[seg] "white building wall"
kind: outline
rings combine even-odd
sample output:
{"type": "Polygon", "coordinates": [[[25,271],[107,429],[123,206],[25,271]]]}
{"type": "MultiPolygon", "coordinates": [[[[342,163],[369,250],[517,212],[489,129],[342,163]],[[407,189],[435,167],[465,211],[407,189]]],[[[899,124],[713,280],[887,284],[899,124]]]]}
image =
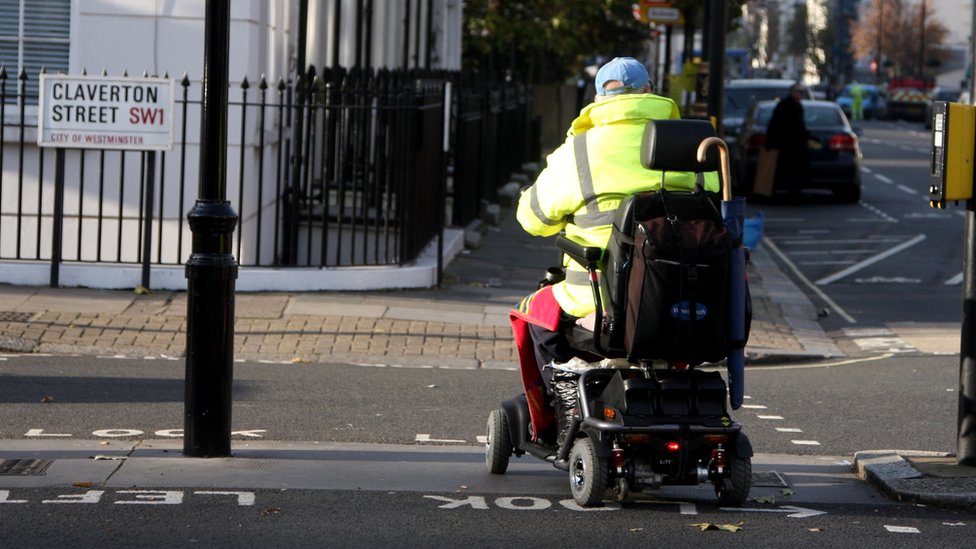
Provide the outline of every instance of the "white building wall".
{"type": "MultiPolygon", "coordinates": [[[[257,109],[249,109],[242,132],[239,83],[244,76],[249,80],[248,100],[256,101],[261,75],[267,77],[269,104],[278,101],[275,88],[280,79],[288,81],[295,68],[299,0],[234,0],[231,4],[229,75],[230,81],[226,195],[241,218],[241,229],[234,234],[244,240],[241,262],[253,262],[254,239],[261,238],[261,257],[267,262],[272,255],[276,175],[281,149],[274,129],[278,122],[274,109],[268,109],[264,135],[260,133],[257,109]],[[259,211],[262,216],[262,232],[256,230],[259,211]],[[261,156],[264,176],[259,177],[261,156]]],[[[73,0],[69,72],[116,76],[167,75],[177,81],[176,97],[182,96],[181,77],[188,76],[191,102],[200,100],[202,85],[205,14],[204,0],[73,0]]],[[[69,153],[65,179],[64,261],[62,284],[112,288],[134,287],[140,283],[138,266],[81,265],[76,262],[138,261],[141,153],[109,151],[103,157],[95,151],[85,153],[84,167],[77,152],[69,153]],[[98,215],[123,217],[123,221],[104,220],[99,238],[98,215]],[[72,272],[98,272],[102,275],[73,277],[72,272]],[[99,240],[103,256],[95,257],[99,240]],[[116,230],[123,227],[120,247],[116,230]]],[[[42,263],[5,262],[0,267],[0,282],[47,284],[47,267],[43,262],[51,257],[54,151],[36,148],[36,110],[27,109],[24,161],[21,165],[15,128],[4,129],[2,218],[0,222],[0,253],[9,258],[19,245],[25,258],[37,257],[42,263]],[[9,214],[26,205],[34,211],[19,221],[9,214]],[[23,191],[15,185],[22,172],[23,191]]],[[[155,200],[163,203],[163,217],[154,228],[152,261],[184,262],[189,254],[192,236],[184,218],[195,202],[198,187],[200,128],[199,106],[190,105],[185,122],[179,117],[174,124],[174,150],[157,155],[157,168],[165,171],[165,188],[156,188],[155,200]],[[181,172],[186,184],[182,201],[177,187],[181,172]],[[181,164],[181,147],[186,147],[185,164],[181,164]],[[167,246],[159,251],[160,239],[167,246]]],[[[242,270],[239,289],[299,289],[360,289],[391,284],[389,276],[374,268],[375,277],[342,269],[349,281],[328,269],[282,270],[258,283],[242,270]]],[[[331,2],[344,1],[342,29],[352,29],[341,37],[340,62],[348,66],[355,58],[355,0],[309,0],[308,61],[317,65],[331,59],[331,2]]],[[[373,67],[402,67],[405,3],[400,0],[374,0],[373,67]]],[[[436,24],[451,28],[447,39],[438,41],[432,61],[448,68],[460,68],[460,0],[437,0],[436,24]]],[[[154,267],[153,287],[171,289],[186,287],[180,267],[154,267]]],[[[410,63],[423,59],[416,49],[416,11],[411,19],[410,63]]],[[[430,286],[430,267],[414,283],[404,279],[403,287],[430,286]]],[[[426,0],[413,0],[413,10],[420,10],[420,26],[426,26],[426,0]]],[[[421,53],[427,45],[425,30],[419,41],[421,53]]]]}

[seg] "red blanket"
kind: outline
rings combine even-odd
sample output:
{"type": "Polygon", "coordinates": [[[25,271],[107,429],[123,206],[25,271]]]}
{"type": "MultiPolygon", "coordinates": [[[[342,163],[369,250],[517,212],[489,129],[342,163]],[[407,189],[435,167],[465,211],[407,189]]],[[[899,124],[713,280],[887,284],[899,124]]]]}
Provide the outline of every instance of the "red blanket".
{"type": "Polygon", "coordinates": [[[519,358],[521,378],[528,405],[532,427],[532,435],[534,442],[555,420],[555,413],[548,400],[529,332],[528,325],[533,324],[555,332],[559,327],[561,310],[553,295],[551,286],[546,286],[523,299],[509,314],[519,358]]]}

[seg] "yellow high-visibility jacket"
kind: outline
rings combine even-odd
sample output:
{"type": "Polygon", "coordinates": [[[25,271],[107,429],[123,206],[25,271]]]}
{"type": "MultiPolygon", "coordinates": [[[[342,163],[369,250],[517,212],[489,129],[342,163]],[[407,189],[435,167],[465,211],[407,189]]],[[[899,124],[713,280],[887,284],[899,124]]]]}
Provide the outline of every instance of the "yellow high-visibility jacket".
{"type": "MultiPolygon", "coordinates": [[[[532,186],[525,190],[520,197],[516,215],[520,224],[528,233],[538,236],[551,236],[563,231],[568,238],[583,245],[605,247],[610,237],[614,212],[624,198],[636,192],[659,189],[662,181],[662,172],[644,169],[640,164],[640,149],[644,128],[649,119],[680,119],[678,108],[672,100],[652,94],[623,94],[586,106],[567,131],[567,140],[547,157],[547,165],[532,186]]],[[[577,317],[587,316],[595,310],[591,288],[584,268],[566,256],[563,261],[567,271],[566,280],[554,286],[552,293],[564,312],[577,317]]],[[[683,172],[667,172],[664,186],[669,190],[690,190],[695,188],[696,174],[683,172]]],[[[705,173],[704,186],[707,191],[719,191],[717,173],[705,173]]]]}

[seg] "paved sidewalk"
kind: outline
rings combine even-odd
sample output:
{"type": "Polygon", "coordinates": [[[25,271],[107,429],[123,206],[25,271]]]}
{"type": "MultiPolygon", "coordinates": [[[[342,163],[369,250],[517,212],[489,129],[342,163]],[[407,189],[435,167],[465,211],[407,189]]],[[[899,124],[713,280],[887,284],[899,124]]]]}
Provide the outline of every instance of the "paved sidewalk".
{"type": "MultiPolygon", "coordinates": [[[[427,290],[291,293],[237,293],[234,359],[290,362],[376,364],[472,369],[485,368],[516,369],[516,355],[506,313],[518,300],[534,288],[544,269],[558,260],[551,240],[529,237],[519,228],[512,211],[503,209],[497,223],[481,226],[479,248],[466,250],[447,266],[441,288],[427,290]]],[[[0,348],[1,352],[183,357],[185,348],[186,293],[163,291],[140,296],[130,291],[0,286],[0,348]]],[[[787,361],[844,357],[819,326],[813,305],[779,268],[761,244],[752,254],[748,269],[754,312],[746,366],[787,361]]],[[[956,465],[953,458],[940,453],[925,456],[891,450],[859,453],[854,460],[858,474],[896,499],[970,508],[976,505],[976,480],[972,471],[956,465]]],[[[199,463],[220,486],[220,474],[204,460],[179,460],[182,470],[194,470],[199,463]]],[[[38,458],[52,452],[34,450],[27,453],[38,458]]],[[[227,467],[227,482],[231,482],[236,469],[227,467]]],[[[131,483],[153,486],[149,477],[131,483]]]]}
{"type": "MultiPolygon", "coordinates": [[[[243,360],[374,363],[469,368],[514,368],[517,360],[507,316],[509,309],[534,288],[545,269],[559,259],[550,239],[532,238],[521,230],[509,209],[496,224],[484,226],[479,249],[466,250],[447,266],[441,288],[426,290],[288,293],[236,293],[235,358],[243,360]]],[[[0,350],[13,352],[67,353],[138,356],[184,357],[186,324],[186,292],[163,291],[141,296],[129,291],[10,286],[0,286],[0,350]]],[[[755,313],[747,354],[750,360],[833,357],[842,354],[820,330],[812,304],[778,269],[760,245],[748,266],[755,313]]]]}

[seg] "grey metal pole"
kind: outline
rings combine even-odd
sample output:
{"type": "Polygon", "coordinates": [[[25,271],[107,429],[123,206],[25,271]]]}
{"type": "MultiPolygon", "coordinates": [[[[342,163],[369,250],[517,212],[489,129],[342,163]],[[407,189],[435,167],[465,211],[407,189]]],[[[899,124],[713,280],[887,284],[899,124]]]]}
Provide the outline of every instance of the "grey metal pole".
{"type": "Polygon", "coordinates": [[[239,266],[231,253],[231,235],[236,227],[237,215],[226,199],[226,166],[230,0],[206,0],[199,196],[187,218],[193,235],[191,256],[185,265],[188,291],[186,371],[183,454],[189,457],[226,457],[230,455],[230,443],[232,396],[235,283],[239,266]]]}
{"type": "Polygon", "coordinates": [[[724,84],[726,5],[725,0],[710,0],[709,7],[709,24],[707,31],[709,37],[709,75],[707,111],[709,119],[715,128],[717,135],[724,136],[724,131],[722,124],[723,96],[724,84]]]}
{"type": "MultiPolygon", "coordinates": [[[[976,204],[976,200],[967,200],[964,236],[964,250],[963,313],[961,336],[958,412],[957,439],[957,464],[968,466],[976,466],[976,262],[976,204]]],[[[976,10],[973,10],[971,26],[970,45],[971,60],[976,60],[976,10]]],[[[970,103],[976,95],[976,75],[969,77],[970,103]]]]}

